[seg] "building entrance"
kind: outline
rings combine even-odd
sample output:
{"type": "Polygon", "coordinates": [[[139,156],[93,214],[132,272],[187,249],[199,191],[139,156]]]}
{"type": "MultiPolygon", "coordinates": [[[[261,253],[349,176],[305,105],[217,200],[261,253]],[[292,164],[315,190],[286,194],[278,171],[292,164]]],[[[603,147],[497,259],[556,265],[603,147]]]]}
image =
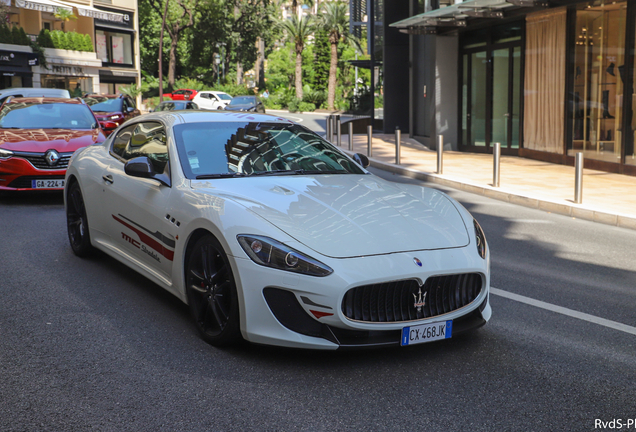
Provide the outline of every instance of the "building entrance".
{"type": "Polygon", "coordinates": [[[466,33],[462,39],[461,63],[462,77],[460,122],[461,144],[464,150],[479,152],[490,152],[495,143],[500,142],[503,154],[516,154],[520,141],[522,66],[522,54],[521,45],[522,23],[514,23],[475,32],[466,33]]]}

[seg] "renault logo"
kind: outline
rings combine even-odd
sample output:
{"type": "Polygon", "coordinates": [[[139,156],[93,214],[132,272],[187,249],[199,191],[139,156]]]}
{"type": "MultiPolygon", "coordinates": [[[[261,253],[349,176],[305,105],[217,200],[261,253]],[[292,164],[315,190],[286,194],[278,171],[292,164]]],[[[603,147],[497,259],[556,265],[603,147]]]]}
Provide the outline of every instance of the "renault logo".
{"type": "Polygon", "coordinates": [[[60,157],[59,153],[55,150],[51,149],[45,153],[45,159],[48,165],[52,166],[56,165],[60,158],[60,157]]]}

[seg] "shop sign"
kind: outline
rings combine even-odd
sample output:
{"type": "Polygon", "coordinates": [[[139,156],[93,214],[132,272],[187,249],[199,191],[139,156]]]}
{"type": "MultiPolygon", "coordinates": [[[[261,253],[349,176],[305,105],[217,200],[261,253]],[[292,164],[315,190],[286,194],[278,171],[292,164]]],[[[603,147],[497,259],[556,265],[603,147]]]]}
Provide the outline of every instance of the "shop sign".
{"type": "MultiPolygon", "coordinates": [[[[99,26],[100,24],[107,25],[111,25],[115,22],[118,27],[133,29],[134,27],[134,13],[132,12],[112,9],[108,9],[100,7],[99,6],[99,10],[103,12],[104,15],[116,15],[120,17],[116,20],[110,19],[106,16],[94,16],[95,20],[95,25],[99,26]]],[[[96,13],[98,15],[100,14],[96,13]]]]}
{"type": "Polygon", "coordinates": [[[0,62],[12,62],[15,57],[14,53],[10,53],[8,54],[4,54],[0,55],[0,62]]]}
{"type": "Polygon", "coordinates": [[[68,66],[52,65],[51,68],[53,73],[62,75],[73,76],[84,76],[85,74],[83,68],[75,66],[68,66]]]}

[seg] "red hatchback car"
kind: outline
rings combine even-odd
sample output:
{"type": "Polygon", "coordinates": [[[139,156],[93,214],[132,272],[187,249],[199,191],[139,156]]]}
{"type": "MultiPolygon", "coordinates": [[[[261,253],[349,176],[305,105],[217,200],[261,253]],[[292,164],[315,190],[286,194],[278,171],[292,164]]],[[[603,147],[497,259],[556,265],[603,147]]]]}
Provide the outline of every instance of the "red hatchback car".
{"type": "Polygon", "coordinates": [[[83,98],[85,102],[89,105],[100,123],[106,135],[110,135],[116,128],[126,121],[137,116],[141,115],[140,110],[136,108],[134,101],[130,96],[119,94],[90,94],[83,98]]]}
{"type": "Polygon", "coordinates": [[[198,92],[197,90],[191,89],[180,89],[170,93],[165,93],[164,92],[163,97],[168,97],[172,99],[173,100],[191,100],[195,97],[198,92]]]}
{"type": "Polygon", "coordinates": [[[46,98],[9,98],[0,108],[0,190],[48,190],[63,189],[66,169],[73,153],[80,148],[103,142],[106,138],[98,122],[90,108],[81,99],[46,98]]]}

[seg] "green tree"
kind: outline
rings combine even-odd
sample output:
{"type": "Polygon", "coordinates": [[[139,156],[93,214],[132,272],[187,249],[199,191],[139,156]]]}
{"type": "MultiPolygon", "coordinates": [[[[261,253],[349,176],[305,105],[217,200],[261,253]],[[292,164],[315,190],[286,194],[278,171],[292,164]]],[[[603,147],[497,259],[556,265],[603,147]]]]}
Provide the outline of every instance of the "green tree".
{"type": "Polygon", "coordinates": [[[334,106],[337,85],[338,47],[341,42],[352,43],[359,46],[359,43],[355,37],[349,33],[348,7],[346,3],[338,0],[332,1],[321,4],[321,14],[319,14],[319,26],[329,34],[329,42],[331,46],[331,54],[328,85],[328,109],[333,110],[334,106]]]}
{"type": "Polygon", "coordinates": [[[299,18],[294,14],[290,19],[279,21],[278,25],[284,30],[287,36],[288,40],[294,44],[295,54],[295,85],[296,97],[301,100],[303,96],[302,73],[302,55],[307,38],[314,32],[314,26],[311,16],[306,16],[299,18]]]}
{"type": "MultiPolygon", "coordinates": [[[[191,29],[195,24],[195,18],[199,16],[197,12],[200,0],[173,0],[170,4],[166,18],[166,25],[165,29],[170,38],[168,72],[168,82],[170,86],[174,86],[176,76],[177,54],[177,49],[180,39],[188,29],[191,29]]],[[[146,0],[151,8],[162,18],[164,12],[165,4],[163,0],[146,0]]]]}
{"type": "Polygon", "coordinates": [[[314,52],[314,62],[313,66],[314,70],[314,74],[312,82],[313,87],[316,89],[326,90],[328,85],[331,52],[330,49],[329,37],[328,33],[321,29],[315,33],[314,52]]]}

